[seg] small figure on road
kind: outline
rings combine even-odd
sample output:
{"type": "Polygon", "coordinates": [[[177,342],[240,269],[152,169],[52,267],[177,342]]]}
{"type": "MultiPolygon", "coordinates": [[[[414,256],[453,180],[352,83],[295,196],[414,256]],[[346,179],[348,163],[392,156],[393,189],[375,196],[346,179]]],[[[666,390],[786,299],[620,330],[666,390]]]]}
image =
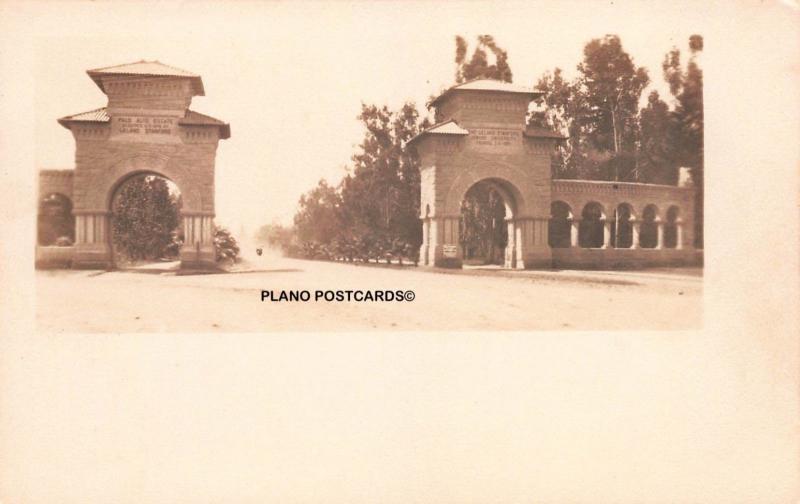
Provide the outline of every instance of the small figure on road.
{"type": "Polygon", "coordinates": [[[260,256],[261,256],[263,251],[262,248],[257,248],[256,251],[257,255],[260,256]]]}

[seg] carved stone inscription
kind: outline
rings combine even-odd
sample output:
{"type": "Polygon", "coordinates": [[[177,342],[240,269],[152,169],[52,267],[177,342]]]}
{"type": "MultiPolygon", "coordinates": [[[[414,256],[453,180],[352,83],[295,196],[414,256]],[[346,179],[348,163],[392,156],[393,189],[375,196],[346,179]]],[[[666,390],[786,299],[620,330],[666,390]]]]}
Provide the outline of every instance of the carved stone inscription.
{"type": "Polygon", "coordinates": [[[519,145],[521,134],[520,130],[508,129],[482,128],[471,129],[469,137],[474,146],[482,150],[499,150],[512,148],[519,145]]]}
{"type": "Polygon", "coordinates": [[[145,116],[118,116],[113,119],[116,127],[116,133],[121,134],[167,135],[171,135],[175,133],[176,119],[171,117],[145,116]]]}

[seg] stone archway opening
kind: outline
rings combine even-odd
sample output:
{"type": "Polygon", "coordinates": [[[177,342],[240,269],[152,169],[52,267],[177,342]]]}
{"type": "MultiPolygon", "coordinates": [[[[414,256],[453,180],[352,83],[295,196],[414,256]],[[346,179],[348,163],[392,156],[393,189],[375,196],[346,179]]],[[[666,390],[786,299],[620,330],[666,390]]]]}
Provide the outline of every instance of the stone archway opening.
{"type": "Polygon", "coordinates": [[[679,208],[674,205],[668,208],[663,230],[663,239],[664,247],[672,249],[679,247],[679,234],[680,212],[679,208]]]}
{"type": "Polygon", "coordinates": [[[551,248],[569,248],[572,244],[572,223],[574,219],[570,206],[566,203],[562,201],[555,201],[551,203],[551,210],[550,219],[548,225],[548,243],[551,248]]]}
{"type": "Polygon", "coordinates": [[[459,226],[460,243],[463,253],[463,260],[465,265],[505,265],[505,250],[508,244],[508,226],[505,220],[513,218],[513,202],[509,201],[510,197],[495,181],[485,180],[475,184],[468,189],[461,203],[459,226]]]}
{"type": "Polygon", "coordinates": [[[582,248],[603,248],[605,243],[605,224],[606,216],[602,205],[596,202],[590,202],[585,205],[582,211],[579,229],[579,243],[582,248]]]}
{"type": "Polygon", "coordinates": [[[39,200],[37,220],[37,245],[42,246],[72,246],[75,240],[75,219],[72,213],[73,205],[70,198],[60,193],[50,193],[39,200]]]}
{"type": "Polygon", "coordinates": [[[518,213],[519,197],[514,197],[518,192],[514,186],[505,180],[494,178],[488,178],[477,181],[468,188],[461,199],[460,212],[457,231],[459,246],[463,264],[479,266],[486,265],[497,265],[509,268],[515,267],[517,254],[516,247],[516,234],[515,219],[518,213]]]}
{"type": "Polygon", "coordinates": [[[126,176],[115,185],[109,197],[109,243],[113,268],[121,269],[175,269],[179,267],[180,253],[184,240],[183,227],[181,221],[182,196],[179,188],[172,180],[155,172],[145,171],[126,176]]]}
{"type": "Polygon", "coordinates": [[[633,223],[635,218],[631,205],[626,203],[620,203],[615,210],[613,218],[610,224],[610,233],[611,247],[616,248],[623,248],[627,249],[633,247],[633,223]]]}
{"type": "Polygon", "coordinates": [[[660,222],[658,209],[655,205],[649,204],[644,209],[642,213],[642,218],[640,236],[640,244],[641,248],[652,249],[658,247],[658,232],[659,222],[660,222]]]}

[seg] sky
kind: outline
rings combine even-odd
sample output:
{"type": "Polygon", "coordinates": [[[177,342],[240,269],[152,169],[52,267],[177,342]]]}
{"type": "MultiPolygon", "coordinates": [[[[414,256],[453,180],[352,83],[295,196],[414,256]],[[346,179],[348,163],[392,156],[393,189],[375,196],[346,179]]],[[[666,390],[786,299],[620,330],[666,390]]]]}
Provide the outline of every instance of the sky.
{"type": "Polygon", "coordinates": [[[587,41],[608,34],[617,34],[636,64],[648,68],[653,88],[669,96],[660,69],[665,53],[675,45],[688,55],[688,36],[702,32],[703,12],[680,3],[573,2],[485,3],[380,2],[376,3],[243,3],[212,4],[183,2],[145,6],[134,4],[82,4],[38,22],[35,52],[35,115],[36,161],[38,168],[72,168],[74,164],[74,139],[55,119],[106,105],[106,97],[86,74],[85,70],[141,60],[155,60],[201,74],[207,96],[193,98],[192,109],[231,123],[231,138],[220,142],[216,164],[216,220],[238,233],[252,234],[259,226],[273,222],[290,223],[300,196],[323,178],[334,184],[340,180],[363,134],[357,118],[362,101],[397,108],[409,99],[422,106],[428,98],[454,83],[454,36],[463,35],[472,45],[478,34],[491,34],[508,53],[515,83],[532,86],[544,72],[560,66],[572,78],[587,41]]]}

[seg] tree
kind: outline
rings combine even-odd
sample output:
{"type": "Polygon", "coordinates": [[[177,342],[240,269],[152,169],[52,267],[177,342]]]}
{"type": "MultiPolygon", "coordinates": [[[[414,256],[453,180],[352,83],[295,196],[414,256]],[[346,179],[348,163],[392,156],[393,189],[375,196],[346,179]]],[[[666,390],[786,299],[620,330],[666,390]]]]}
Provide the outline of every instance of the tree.
{"type": "Polygon", "coordinates": [[[619,36],[608,35],[601,39],[593,39],[584,47],[584,60],[578,65],[581,86],[584,90],[586,103],[584,114],[581,118],[583,131],[591,146],[601,153],[610,153],[606,179],[614,180],[637,179],[634,153],[637,145],[637,119],[639,110],[638,106],[642,91],[650,83],[646,69],[635,65],[632,58],[624,51],[619,36]]]}
{"type": "Polygon", "coordinates": [[[334,187],[330,186],[325,180],[320,180],[315,188],[300,197],[299,204],[299,209],[294,218],[294,223],[298,237],[301,241],[322,244],[329,244],[340,231],[341,225],[341,198],[334,187]]]}
{"type": "Polygon", "coordinates": [[[421,227],[419,219],[419,161],[416,153],[406,147],[406,143],[430,123],[425,119],[421,120],[414,103],[406,103],[398,112],[392,112],[386,106],[362,105],[362,111],[358,117],[366,131],[358,152],[352,157],[353,165],[341,185],[341,193],[343,204],[343,238],[359,241],[364,248],[392,249],[396,239],[417,248],[421,242],[421,227]]]}
{"type": "Polygon", "coordinates": [[[676,142],[672,116],[668,106],[660,97],[657,91],[652,91],[648,97],[647,107],[641,110],[639,121],[641,140],[639,151],[639,165],[640,179],[645,182],[673,185],[677,185],[678,173],[676,159],[676,142]]]}
{"type": "Polygon", "coordinates": [[[544,96],[536,101],[536,108],[529,117],[529,124],[557,130],[567,135],[568,139],[555,153],[552,164],[554,177],[611,180],[640,180],[636,162],[636,152],[639,144],[638,105],[642,92],[649,82],[646,70],[635,65],[632,58],[623,49],[619,36],[609,35],[600,39],[593,39],[584,46],[584,59],[578,66],[579,75],[571,82],[565,81],[559,68],[545,74],[538,81],[536,89],[544,92],[544,96]]]}
{"type": "Polygon", "coordinates": [[[555,68],[553,72],[547,72],[540,78],[535,87],[536,90],[543,92],[542,96],[535,99],[535,108],[531,113],[528,120],[528,125],[549,129],[560,132],[568,137],[567,141],[560,144],[554,153],[552,159],[552,177],[557,178],[576,178],[587,175],[582,173],[584,168],[586,139],[582,133],[582,123],[581,118],[586,108],[586,102],[584,93],[579,81],[569,82],[564,79],[560,68],[555,68]]]}
{"type": "Polygon", "coordinates": [[[681,166],[689,167],[693,183],[697,190],[695,204],[695,246],[702,248],[703,244],[704,140],[703,85],[703,74],[698,62],[699,53],[703,50],[703,38],[698,35],[692,35],[689,40],[690,56],[684,71],[681,65],[680,51],[675,47],[666,55],[662,67],[665,79],[669,84],[671,93],[677,101],[672,117],[676,134],[676,157],[681,166]]]}
{"type": "Polygon", "coordinates": [[[512,82],[512,73],[508,63],[507,52],[496,45],[492,35],[479,35],[477,39],[477,44],[470,59],[466,60],[467,50],[467,42],[462,36],[456,36],[456,49],[455,62],[457,66],[456,73],[456,83],[463,83],[475,79],[494,79],[508,82],[512,82]],[[488,58],[487,51],[493,55],[495,62],[490,64],[488,58]]]}
{"type": "Polygon", "coordinates": [[[162,258],[175,252],[174,242],[178,234],[180,201],[179,196],[171,193],[166,180],[155,176],[140,176],[127,181],[120,189],[114,199],[112,208],[113,216],[113,241],[120,253],[130,260],[150,260],[162,258]]]}

